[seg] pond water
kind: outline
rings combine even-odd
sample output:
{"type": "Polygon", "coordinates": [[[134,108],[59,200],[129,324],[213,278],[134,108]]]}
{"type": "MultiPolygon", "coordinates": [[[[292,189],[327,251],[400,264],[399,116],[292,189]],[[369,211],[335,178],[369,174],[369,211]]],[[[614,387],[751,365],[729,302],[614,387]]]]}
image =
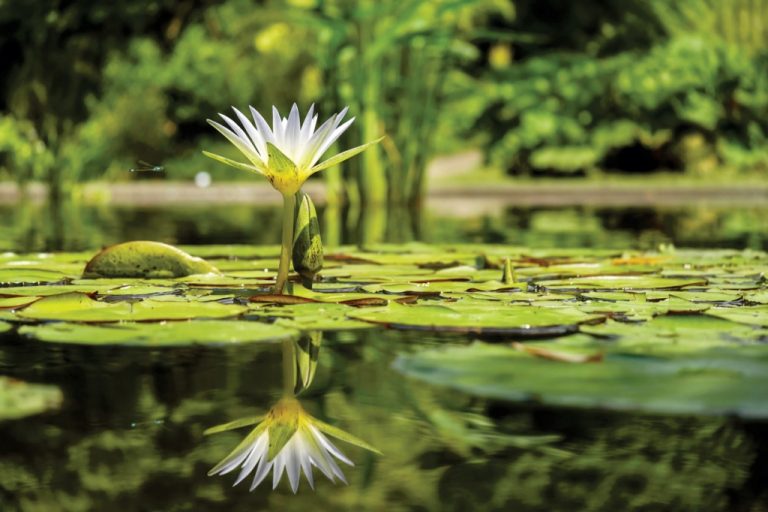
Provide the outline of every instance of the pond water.
{"type": "MultiPolygon", "coordinates": [[[[491,393],[463,391],[427,378],[414,378],[401,372],[403,359],[437,347],[465,347],[479,335],[372,329],[325,332],[312,385],[300,395],[301,404],[312,414],[372,444],[384,454],[380,456],[341,442],[335,443],[356,465],[343,468],[350,485],[334,484],[315,473],[315,492],[303,481],[295,496],[284,479],[274,492],[267,483],[249,493],[248,480],[232,488],[237,473],[210,477],[205,474],[237,445],[249,429],[206,436],[202,433],[212,426],[265,412],[283,393],[283,351],[279,343],[155,348],[45,343],[17,335],[15,329],[0,335],[0,375],[59,386],[64,400],[58,409],[16,420],[0,421],[0,511],[135,511],[371,510],[378,511],[754,511],[768,509],[768,422],[728,414],[669,414],[555,406],[507,401],[491,393]]],[[[655,248],[660,244],[765,249],[768,243],[764,208],[734,209],[681,208],[677,209],[507,208],[499,215],[457,219],[430,215],[396,236],[435,242],[489,242],[540,247],[655,248]]],[[[181,244],[276,243],[277,208],[78,209],[68,213],[70,230],[59,230],[45,221],[46,206],[33,204],[28,211],[1,209],[0,249],[39,250],[58,245],[70,250],[89,250],[121,240],[151,239],[181,244]]],[[[357,228],[345,219],[335,233],[339,242],[355,242],[357,228]]],[[[493,343],[509,340],[481,337],[493,343]]]]}

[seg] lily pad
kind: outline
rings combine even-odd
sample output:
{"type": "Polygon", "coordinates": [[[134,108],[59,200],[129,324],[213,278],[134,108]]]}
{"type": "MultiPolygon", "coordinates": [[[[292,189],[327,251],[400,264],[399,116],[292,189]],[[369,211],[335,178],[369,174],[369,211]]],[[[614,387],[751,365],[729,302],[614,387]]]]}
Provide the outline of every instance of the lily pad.
{"type": "Polygon", "coordinates": [[[2,321],[0,321],[0,333],[3,333],[11,330],[13,326],[9,323],[2,321]]]}
{"type": "Polygon", "coordinates": [[[537,306],[513,305],[500,306],[492,302],[483,303],[479,302],[459,302],[449,305],[402,305],[394,303],[382,308],[370,308],[352,312],[348,314],[351,318],[402,329],[415,329],[448,332],[499,334],[526,336],[556,335],[577,332],[579,324],[602,321],[603,315],[590,315],[569,307],[546,308],[537,306]]]}
{"type": "Polygon", "coordinates": [[[627,291],[638,290],[677,290],[686,287],[707,285],[707,281],[702,279],[667,278],[656,276],[625,276],[604,275],[589,277],[537,282],[538,286],[549,291],[561,291],[602,290],[606,291],[619,290],[627,291]]]}
{"type": "Polygon", "coordinates": [[[56,386],[29,383],[8,377],[0,376],[0,420],[17,419],[58,408],[62,401],[62,393],[56,386]]]}
{"type": "Polygon", "coordinates": [[[217,269],[203,259],[191,255],[175,247],[161,243],[149,241],[132,241],[111,246],[104,249],[94,256],[87,264],[83,274],[84,278],[113,277],[181,277],[196,274],[219,273],[217,269]]]}
{"type": "Polygon", "coordinates": [[[732,414],[753,418],[768,418],[768,400],[764,397],[768,385],[768,347],[758,346],[746,355],[727,350],[711,350],[691,356],[669,358],[607,353],[602,362],[589,364],[572,364],[547,360],[504,346],[476,343],[470,346],[427,351],[398,358],[394,368],[409,376],[432,384],[445,386],[475,395],[504,400],[562,406],[646,411],[655,413],[732,414]]]}
{"type": "Polygon", "coordinates": [[[16,314],[22,318],[38,320],[52,320],[76,322],[88,322],[147,321],[180,320],[199,318],[215,318],[234,317],[246,311],[247,307],[236,305],[226,305],[214,302],[180,301],[165,301],[148,299],[135,302],[108,302],[96,300],[78,292],[44,297],[16,314]]]}
{"type": "Polygon", "coordinates": [[[262,342],[277,342],[287,339],[296,339],[299,335],[299,331],[284,326],[252,321],[230,321],[213,320],[209,321],[191,321],[152,323],[128,323],[101,325],[59,323],[20,327],[19,333],[47,342],[93,345],[128,345],[153,347],[190,345],[194,344],[223,345],[262,342]]]}
{"type": "Polygon", "coordinates": [[[707,313],[713,316],[730,320],[734,322],[768,327],[768,305],[759,305],[761,306],[732,307],[728,308],[722,307],[713,308],[709,309],[707,313]]]}

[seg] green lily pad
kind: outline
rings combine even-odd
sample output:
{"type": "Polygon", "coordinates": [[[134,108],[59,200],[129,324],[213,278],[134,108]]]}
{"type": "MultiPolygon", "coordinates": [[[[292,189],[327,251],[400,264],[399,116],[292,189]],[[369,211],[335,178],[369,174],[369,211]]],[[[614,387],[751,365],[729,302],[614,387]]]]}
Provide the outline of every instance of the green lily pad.
{"type": "Polygon", "coordinates": [[[41,297],[33,296],[27,296],[25,297],[0,297],[0,309],[14,309],[22,307],[27,305],[39,299],[41,297]]]}
{"type": "Polygon", "coordinates": [[[4,285],[21,284],[48,283],[60,282],[68,278],[75,277],[74,275],[67,275],[61,272],[55,270],[51,270],[27,268],[0,268],[0,284],[4,285]]]}
{"type": "Polygon", "coordinates": [[[713,316],[726,319],[734,322],[768,327],[768,305],[757,306],[733,307],[732,308],[718,307],[709,309],[706,313],[713,316]]]}
{"type": "Polygon", "coordinates": [[[277,342],[287,339],[296,339],[299,335],[299,331],[284,326],[252,321],[238,321],[205,320],[153,323],[128,323],[101,325],[58,323],[21,327],[19,332],[42,341],[51,342],[90,345],[127,345],[153,347],[190,345],[194,344],[223,345],[262,342],[277,342]]]}
{"type": "Polygon", "coordinates": [[[198,274],[219,273],[217,269],[201,258],[194,257],[175,247],[162,243],[147,241],[133,241],[107,247],[94,256],[86,265],[83,275],[84,278],[115,277],[180,277],[198,274]]]}
{"type": "Polygon", "coordinates": [[[2,321],[0,321],[0,333],[3,333],[11,330],[13,326],[9,323],[2,321]]]}
{"type": "Polygon", "coordinates": [[[449,305],[402,305],[394,303],[382,308],[370,308],[348,313],[349,317],[394,328],[468,333],[501,334],[524,336],[535,336],[565,334],[578,331],[578,324],[600,321],[604,316],[587,314],[570,307],[545,308],[537,306],[519,305],[500,306],[492,302],[477,302],[459,302],[449,305]]]}
{"type": "Polygon", "coordinates": [[[165,301],[148,299],[135,302],[108,302],[96,300],[79,292],[45,297],[17,313],[20,318],[39,320],[52,320],[76,322],[89,322],[146,321],[181,320],[200,318],[216,318],[233,317],[247,311],[247,307],[236,305],[226,305],[214,302],[178,301],[165,301]]]}
{"type": "Polygon", "coordinates": [[[252,309],[251,314],[267,319],[276,319],[279,324],[306,331],[333,331],[353,329],[366,329],[375,327],[371,324],[350,318],[348,314],[358,309],[347,305],[331,303],[308,303],[283,306],[263,307],[252,309]]]}
{"type": "Polygon", "coordinates": [[[768,330],[756,329],[750,326],[738,326],[726,320],[704,315],[672,315],[657,317],[647,322],[636,322],[630,323],[610,321],[597,325],[585,325],[580,327],[580,331],[601,338],[610,340],[610,350],[630,350],[634,353],[654,354],[695,352],[704,348],[723,346],[737,347],[746,344],[757,343],[763,338],[768,336],[768,330]]]}
{"type": "Polygon", "coordinates": [[[706,285],[708,281],[701,279],[668,278],[655,276],[625,276],[603,275],[561,280],[540,281],[535,284],[546,290],[553,291],[560,291],[603,290],[607,291],[618,290],[628,291],[635,290],[677,290],[685,287],[706,285]]]}
{"type": "Polygon", "coordinates": [[[29,383],[4,376],[0,376],[0,421],[4,420],[17,419],[58,408],[62,401],[62,393],[56,386],[29,383]]]}
{"type": "Polygon", "coordinates": [[[654,413],[733,414],[753,418],[768,418],[768,401],[764,392],[768,387],[768,346],[753,347],[749,354],[737,353],[731,350],[711,350],[692,356],[667,358],[608,353],[601,363],[575,364],[541,359],[505,346],[477,343],[466,347],[453,347],[443,350],[430,350],[397,358],[395,368],[406,375],[432,384],[445,386],[475,395],[502,400],[530,402],[561,406],[645,411],[654,413]]]}

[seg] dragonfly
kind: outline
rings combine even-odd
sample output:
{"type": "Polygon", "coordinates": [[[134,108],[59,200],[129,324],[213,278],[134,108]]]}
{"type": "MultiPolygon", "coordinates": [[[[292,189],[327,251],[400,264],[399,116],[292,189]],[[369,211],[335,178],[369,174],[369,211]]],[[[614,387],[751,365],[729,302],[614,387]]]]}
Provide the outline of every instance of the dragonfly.
{"type": "Polygon", "coordinates": [[[137,160],[137,167],[129,169],[130,172],[162,172],[165,170],[163,166],[154,165],[142,160],[137,160]]]}

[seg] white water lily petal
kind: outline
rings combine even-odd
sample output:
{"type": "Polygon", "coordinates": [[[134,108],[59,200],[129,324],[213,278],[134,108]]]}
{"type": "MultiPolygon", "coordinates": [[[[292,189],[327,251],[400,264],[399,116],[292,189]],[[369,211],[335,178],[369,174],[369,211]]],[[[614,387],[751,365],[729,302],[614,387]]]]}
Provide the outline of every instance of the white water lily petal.
{"type": "Polygon", "coordinates": [[[233,132],[219,123],[209,119],[207,121],[223,135],[234,145],[256,166],[262,166],[263,163],[254,149],[251,144],[247,144],[242,140],[233,132]]]}
{"type": "Polygon", "coordinates": [[[253,481],[250,487],[249,491],[253,491],[265,478],[268,474],[273,464],[267,461],[266,457],[262,457],[256,470],[253,481]]]}
{"type": "Polygon", "coordinates": [[[297,105],[294,103],[287,119],[285,141],[286,150],[284,151],[295,164],[297,161],[300,140],[300,134],[301,128],[300,123],[300,119],[297,105]]]}
{"type": "MultiPolygon", "coordinates": [[[[294,102],[287,117],[282,117],[276,107],[272,107],[272,123],[270,127],[265,118],[253,107],[249,107],[253,121],[233,106],[239,124],[227,116],[220,114],[227,126],[208,120],[211,124],[242,152],[259,172],[265,175],[273,186],[284,195],[295,194],[310,175],[347,159],[368,147],[368,143],[358,146],[359,151],[346,153],[344,158],[334,160],[329,158],[326,163],[317,164],[321,158],[351,125],[355,118],[344,121],[348,111],[348,107],[333,115],[318,127],[318,117],[313,103],[302,120],[298,107],[294,102]],[[274,147],[285,157],[276,162],[274,147]],[[287,159],[293,165],[287,165],[287,159]]],[[[211,157],[237,168],[251,170],[222,157],[211,157]]]]}
{"type": "Polygon", "coordinates": [[[312,433],[319,442],[323,448],[324,448],[338,459],[350,466],[354,466],[354,463],[349,459],[335,446],[328,440],[329,439],[313,425],[309,425],[310,430],[311,429],[312,433]]]}
{"type": "Polygon", "coordinates": [[[267,122],[261,114],[253,107],[249,106],[250,111],[254,119],[255,124],[261,134],[266,142],[275,143],[275,138],[273,133],[267,122]]]}
{"type": "Polygon", "coordinates": [[[334,131],[327,137],[325,139],[316,152],[309,164],[309,167],[313,167],[317,162],[320,158],[350,125],[354,122],[355,118],[354,117],[349,120],[339,127],[334,129],[334,131]]]}
{"type": "Polygon", "coordinates": [[[237,485],[249,475],[260,461],[261,459],[265,457],[268,445],[268,433],[265,431],[257,440],[252,449],[249,455],[243,464],[242,469],[238,477],[233,486],[237,485]]]}
{"type": "Polygon", "coordinates": [[[245,129],[256,149],[262,162],[266,163],[267,159],[267,149],[266,142],[262,136],[256,128],[244,114],[234,107],[232,107],[241,123],[245,129]]]}
{"type": "Polygon", "coordinates": [[[237,138],[247,147],[253,152],[256,152],[256,148],[251,140],[242,128],[233,120],[229,117],[224,114],[218,114],[226,123],[231,131],[236,134],[237,138]]]}
{"type": "Polygon", "coordinates": [[[315,124],[317,119],[314,115],[314,104],[312,104],[309,109],[302,124],[299,138],[301,142],[302,149],[305,149],[306,142],[308,142],[314,130],[314,122],[315,124]]]}

